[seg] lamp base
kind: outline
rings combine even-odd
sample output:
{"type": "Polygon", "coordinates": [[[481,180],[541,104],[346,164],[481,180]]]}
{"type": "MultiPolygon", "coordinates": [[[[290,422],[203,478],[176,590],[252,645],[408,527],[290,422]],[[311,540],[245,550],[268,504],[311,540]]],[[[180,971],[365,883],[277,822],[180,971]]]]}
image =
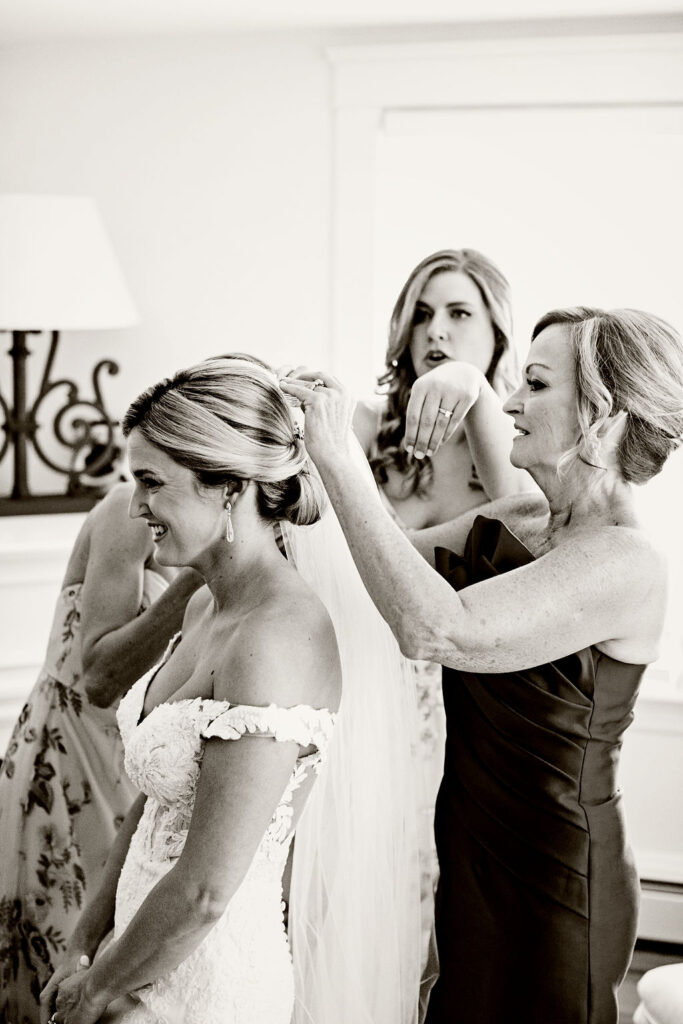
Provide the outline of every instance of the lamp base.
{"type": "Polygon", "coordinates": [[[13,456],[14,474],[10,494],[0,496],[0,516],[89,511],[117,480],[117,465],[122,453],[115,439],[116,423],[105,410],[99,377],[105,371],[112,375],[118,372],[118,365],[109,359],[99,360],[92,373],[94,398],[81,397],[77,384],[67,378],[51,379],[60,334],[53,330],[38,395],[29,409],[26,397],[26,363],[30,355],[26,339],[39,331],[12,331],[12,346],[9,351],[13,364],[13,405],[0,394],[0,409],[4,414],[4,442],[0,432],[0,462],[10,450],[13,456]],[[31,495],[27,467],[29,450],[52,471],[67,477],[66,494],[31,495]],[[44,400],[53,399],[58,389],[66,388],[66,396],[53,417],[52,429],[46,437],[68,453],[67,459],[49,453],[42,440],[38,415],[44,400]]]}

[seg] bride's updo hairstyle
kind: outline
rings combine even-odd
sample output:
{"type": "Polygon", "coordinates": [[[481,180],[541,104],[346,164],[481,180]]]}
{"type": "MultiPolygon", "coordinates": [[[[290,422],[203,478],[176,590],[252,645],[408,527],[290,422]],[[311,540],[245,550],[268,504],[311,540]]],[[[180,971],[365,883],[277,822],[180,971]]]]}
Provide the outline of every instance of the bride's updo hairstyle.
{"type": "Polygon", "coordinates": [[[565,468],[576,458],[599,469],[599,429],[609,416],[619,411],[626,412],[626,429],[617,451],[618,466],[625,481],[641,484],[659,473],[668,457],[683,442],[683,343],[680,336],[672,326],[654,315],[633,309],[604,310],[585,307],[552,310],[537,322],[532,333],[533,340],[546,328],[554,324],[567,325],[574,353],[580,438],[576,446],[564,455],[562,462],[565,468]]]}
{"type": "Polygon", "coordinates": [[[290,409],[272,371],[259,360],[242,356],[211,359],[179,372],[143,392],[130,406],[123,419],[123,434],[127,437],[133,429],[139,429],[145,440],[194,473],[199,483],[211,488],[238,480],[254,480],[257,485],[257,505],[260,515],[267,520],[287,520],[296,525],[310,525],[320,518],[324,492],[317,477],[312,476],[303,441],[297,434],[290,409]]]}

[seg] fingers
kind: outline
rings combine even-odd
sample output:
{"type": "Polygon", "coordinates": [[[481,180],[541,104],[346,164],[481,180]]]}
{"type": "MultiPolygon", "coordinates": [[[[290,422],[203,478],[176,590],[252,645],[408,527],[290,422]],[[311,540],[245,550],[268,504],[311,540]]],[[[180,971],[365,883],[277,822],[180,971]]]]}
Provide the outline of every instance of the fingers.
{"type": "Polygon", "coordinates": [[[445,420],[445,430],[444,435],[440,443],[447,443],[456,432],[461,425],[468,410],[467,408],[463,408],[462,403],[456,403],[452,416],[445,420]]]}
{"type": "Polygon", "coordinates": [[[410,398],[406,413],[406,431],[403,443],[407,451],[414,453],[414,457],[419,459],[432,456],[444,442],[452,436],[461,420],[457,403],[451,408],[452,400],[431,392],[420,394],[419,390],[414,388],[410,398]]]}
{"type": "Polygon", "coordinates": [[[453,420],[456,420],[456,429],[458,421],[456,418],[455,410],[448,409],[444,404],[439,404],[435,417],[429,444],[429,449],[428,454],[432,454],[436,452],[441,445],[447,439],[447,435],[452,436],[448,433],[453,420]]]}
{"type": "Polygon", "coordinates": [[[275,372],[278,378],[297,377],[300,373],[305,372],[307,368],[303,365],[293,366],[290,364],[285,364],[275,369],[275,372]]]}
{"type": "Polygon", "coordinates": [[[431,445],[431,439],[439,405],[438,396],[428,393],[424,398],[415,434],[414,449],[414,455],[415,459],[421,459],[426,455],[430,456],[433,452],[431,445]]]}
{"type": "Polygon", "coordinates": [[[295,371],[290,371],[280,383],[289,383],[293,381],[303,381],[312,383],[318,380],[327,388],[333,390],[342,390],[342,387],[338,379],[331,374],[325,371],[308,369],[304,367],[297,367],[295,371]]]}
{"type": "Polygon", "coordinates": [[[409,453],[413,452],[419,429],[424,401],[424,396],[414,388],[411,392],[406,410],[406,426],[404,438],[404,446],[409,453]]]}
{"type": "Polygon", "coordinates": [[[345,392],[338,380],[331,375],[320,371],[307,371],[295,378],[287,377],[279,381],[279,385],[283,393],[296,399],[305,410],[311,408],[322,407],[327,404],[331,395],[343,397],[345,392]]]}
{"type": "Polygon", "coordinates": [[[296,398],[304,408],[310,404],[317,389],[313,389],[310,383],[305,382],[298,380],[292,380],[288,378],[279,381],[280,388],[284,394],[296,398]]]}
{"type": "Polygon", "coordinates": [[[47,1024],[54,1009],[54,1003],[58,985],[57,974],[54,974],[40,994],[40,1024],[47,1024]]]}

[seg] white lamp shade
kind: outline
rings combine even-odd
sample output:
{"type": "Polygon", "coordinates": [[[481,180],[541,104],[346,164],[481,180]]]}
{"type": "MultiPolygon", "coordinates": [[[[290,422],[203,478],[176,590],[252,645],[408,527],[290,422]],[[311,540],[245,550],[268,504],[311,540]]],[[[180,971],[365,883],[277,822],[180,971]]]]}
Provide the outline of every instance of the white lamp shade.
{"type": "Polygon", "coordinates": [[[93,199],[80,197],[36,195],[0,195],[0,330],[67,330],[121,328],[135,324],[139,319],[105,229],[93,199]]]}

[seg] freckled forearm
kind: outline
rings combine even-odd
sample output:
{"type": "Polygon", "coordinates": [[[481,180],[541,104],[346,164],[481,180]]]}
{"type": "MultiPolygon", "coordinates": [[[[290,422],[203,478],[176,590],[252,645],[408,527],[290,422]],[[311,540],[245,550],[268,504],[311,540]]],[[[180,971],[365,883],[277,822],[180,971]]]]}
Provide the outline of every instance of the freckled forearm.
{"type": "Polygon", "coordinates": [[[434,623],[447,615],[451,622],[459,615],[460,603],[457,595],[434,571],[382,508],[375,489],[366,478],[351,462],[336,460],[333,464],[318,467],[338,517],[360,575],[373,601],[403,647],[428,646],[431,650],[434,623]]]}

